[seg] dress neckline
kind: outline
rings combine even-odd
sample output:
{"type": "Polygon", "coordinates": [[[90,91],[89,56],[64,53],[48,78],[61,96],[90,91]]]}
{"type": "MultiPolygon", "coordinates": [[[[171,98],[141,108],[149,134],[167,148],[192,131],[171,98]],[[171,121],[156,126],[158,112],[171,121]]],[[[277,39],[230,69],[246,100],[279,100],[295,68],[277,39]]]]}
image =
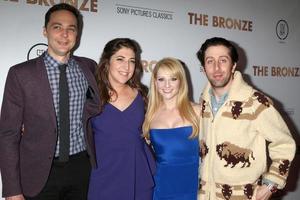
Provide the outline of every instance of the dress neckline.
{"type": "Polygon", "coordinates": [[[150,130],[173,130],[187,128],[192,128],[192,125],[185,125],[183,126],[178,127],[166,128],[150,128],[150,130]]]}
{"type": "Polygon", "coordinates": [[[112,104],[108,102],[107,104],[109,105],[116,110],[122,113],[129,109],[135,102],[138,98],[138,97],[140,94],[138,91],[137,94],[130,104],[125,108],[122,110],[121,110],[112,104]]]}

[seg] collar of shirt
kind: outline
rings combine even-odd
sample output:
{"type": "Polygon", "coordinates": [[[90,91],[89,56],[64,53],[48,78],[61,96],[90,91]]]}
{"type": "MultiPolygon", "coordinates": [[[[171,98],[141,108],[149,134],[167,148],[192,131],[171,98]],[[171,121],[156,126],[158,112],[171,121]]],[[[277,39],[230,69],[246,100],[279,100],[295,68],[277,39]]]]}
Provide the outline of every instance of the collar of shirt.
{"type": "MultiPolygon", "coordinates": [[[[46,51],[44,55],[44,60],[46,67],[51,67],[49,68],[55,67],[53,68],[58,68],[58,66],[64,64],[62,63],[61,63],[56,60],[46,51]]],[[[72,55],[68,60],[67,64],[69,68],[73,68],[74,67],[76,63],[74,59],[73,57],[72,59],[72,55]]]]}
{"type": "Polygon", "coordinates": [[[212,91],[212,88],[211,90],[210,88],[209,93],[211,97],[211,103],[213,115],[215,115],[219,109],[225,102],[227,100],[228,94],[229,93],[226,93],[221,96],[219,101],[218,102],[212,91]]]}

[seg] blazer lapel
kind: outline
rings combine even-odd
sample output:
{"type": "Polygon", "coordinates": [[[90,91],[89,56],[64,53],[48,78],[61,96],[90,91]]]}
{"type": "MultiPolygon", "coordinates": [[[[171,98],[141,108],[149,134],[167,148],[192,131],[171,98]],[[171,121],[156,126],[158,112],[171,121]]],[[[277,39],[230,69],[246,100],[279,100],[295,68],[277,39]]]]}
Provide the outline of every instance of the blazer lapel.
{"type": "Polygon", "coordinates": [[[39,86],[36,88],[39,88],[37,92],[43,97],[44,102],[42,103],[45,110],[50,116],[52,122],[55,126],[57,125],[56,118],[55,110],[54,106],[53,97],[47,73],[45,63],[44,65],[43,57],[41,56],[37,59],[36,66],[36,70],[37,76],[39,80],[39,86]]]}

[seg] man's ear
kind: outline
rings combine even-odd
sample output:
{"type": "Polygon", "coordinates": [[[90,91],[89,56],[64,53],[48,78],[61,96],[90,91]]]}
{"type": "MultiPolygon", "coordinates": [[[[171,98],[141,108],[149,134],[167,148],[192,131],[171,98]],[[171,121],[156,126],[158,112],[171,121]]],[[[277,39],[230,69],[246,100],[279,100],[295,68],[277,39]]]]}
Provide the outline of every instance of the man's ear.
{"type": "Polygon", "coordinates": [[[44,37],[47,37],[47,32],[46,27],[43,27],[43,33],[44,37]]]}
{"type": "Polygon", "coordinates": [[[232,73],[234,73],[236,69],[237,65],[237,63],[234,63],[233,67],[232,68],[232,73]]]}

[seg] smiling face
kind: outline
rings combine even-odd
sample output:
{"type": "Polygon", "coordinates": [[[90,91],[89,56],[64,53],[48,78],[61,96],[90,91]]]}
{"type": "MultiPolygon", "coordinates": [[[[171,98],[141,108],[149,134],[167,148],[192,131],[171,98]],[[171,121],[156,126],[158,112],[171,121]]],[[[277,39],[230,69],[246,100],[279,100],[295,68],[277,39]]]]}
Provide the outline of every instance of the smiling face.
{"type": "Polygon", "coordinates": [[[215,46],[211,46],[205,51],[204,62],[204,66],[205,72],[209,82],[210,82],[213,89],[216,90],[227,92],[228,91],[233,79],[233,74],[235,70],[236,66],[236,63],[233,63],[229,53],[229,49],[226,47],[222,45],[219,45],[215,46]]]}
{"type": "Polygon", "coordinates": [[[74,46],[75,46],[78,32],[77,21],[76,16],[75,18],[74,14],[69,11],[65,10],[58,10],[60,11],[56,11],[51,14],[49,22],[48,21],[47,27],[44,27],[43,33],[46,38],[47,38],[48,42],[48,53],[55,59],[61,62],[63,62],[69,57],[70,53],[74,46]]]}
{"type": "Polygon", "coordinates": [[[157,72],[157,76],[155,82],[156,87],[158,92],[162,97],[163,100],[171,100],[177,98],[179,92],[180,86],[180,81],[178,77],[174,75],[175,74],[170,71],[165,69],[161,69],[161,67],[157,72]]]}
{"type": "Polygon", "coordinates": [[[115,88],[115,86],[122,85],[126,84],[132,77],[134,73],[135,67],[135,54],[133,50],[129,48],[123,47],[122,48],[118,50],[115,54],[112,55],[109,62],[108,71],[108,77],[109,81],[113,88],[115,88]]]}

